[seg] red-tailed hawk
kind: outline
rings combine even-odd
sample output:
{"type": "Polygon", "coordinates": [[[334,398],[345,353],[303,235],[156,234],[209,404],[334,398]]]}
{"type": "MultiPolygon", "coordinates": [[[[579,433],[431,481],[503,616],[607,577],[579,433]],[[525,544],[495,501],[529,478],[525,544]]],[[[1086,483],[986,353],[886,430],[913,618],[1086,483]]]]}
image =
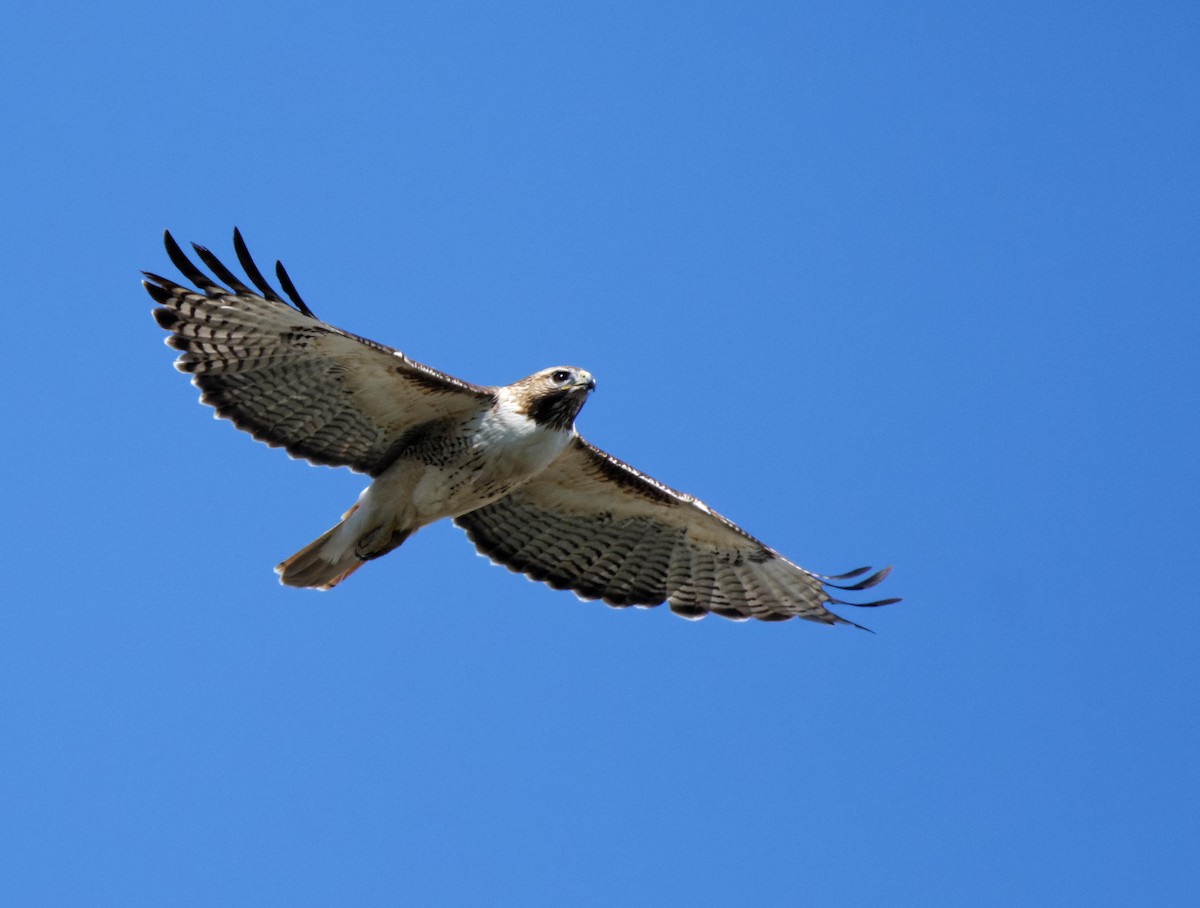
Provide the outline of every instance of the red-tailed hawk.
{"type": "Polygon", "coordinates": [[[711,612],[732,619],[786,620],[795,617],[831,624],[850,623],[824,608],[831,603],[880,606],[898,599],[853,604],[832,598],[825,588],[856,591],[877,585],[890,567],[859,580],[869,567],[828,578],[800,568],[691,496],[674,491],[581,439],[573,421],[596,384],[587,371],[570,365],[548,368],[507,386],[476,386],[415,362],[399,352],[318,321],[296,291],[281,262],[275,270],[291,306],[264,279],[235,228],[233,242],[239,260],[258,292],[249,289],[205,247],[192,246],[224,287],[191,262],[168,232],[164,241],[171,260],[200,293],[148,272],[143,286],[160,307],[152,311],[172,347],[181,351],[175,367],[190,374],[205,403],[259,440],[316,464],[347,466],[374,479],[338,524],[275,568],[283,584],[330,590],[367,561],[391,552],[420,527],[447,517],[463,528],[480,553],[528,577],[616,607],[669,605],[672,611],[691,619],[711,612]]]}

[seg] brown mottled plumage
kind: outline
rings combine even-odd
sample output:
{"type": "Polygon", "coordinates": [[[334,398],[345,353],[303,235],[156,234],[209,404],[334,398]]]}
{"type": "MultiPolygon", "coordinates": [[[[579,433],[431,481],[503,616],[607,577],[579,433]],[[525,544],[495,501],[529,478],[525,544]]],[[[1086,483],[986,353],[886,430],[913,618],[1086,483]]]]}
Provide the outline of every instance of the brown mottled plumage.
{"type": "MultiPolygon", "coordinates": [[[[671,489],[585,442],[574,430],[574,419],[596,383],[579,367],[551,367],[507,386],[476,386],[417,363],[397,351],[320,322],[297,293],[281,263],[275,269],[291,306],[263,278],[235,229],[235,252],[256,291],[249,289],[206,248],[192,247],[225,287],[194,266],[168,232],[164,237],[169,257],[200,293],[148,272],[144,286],[158,304],[154,317],[169,334],[166,342],[182,352],[175,364],[202,390],[201,401],[261,441],[318,464],[347,466],[374,479],[337,525],[276,567],[283,584],[331,589],[361,565],[398,547],[420,527],[447,516],[464,529],[481,554],[533,579],[616,607],[668,605],[676,613],[694,619],[711,612],[732,619],[784,620],[795,617],[831,624],[848,622],[824,608],[835,601],[826,588],[860,591],[878,584],[890,569],[866,576],[868,567],[830,578],[801,569],[695,499],[671,489]]],[[[876,606],[898,601],[889,599],[853,605],[876,606]]]]}

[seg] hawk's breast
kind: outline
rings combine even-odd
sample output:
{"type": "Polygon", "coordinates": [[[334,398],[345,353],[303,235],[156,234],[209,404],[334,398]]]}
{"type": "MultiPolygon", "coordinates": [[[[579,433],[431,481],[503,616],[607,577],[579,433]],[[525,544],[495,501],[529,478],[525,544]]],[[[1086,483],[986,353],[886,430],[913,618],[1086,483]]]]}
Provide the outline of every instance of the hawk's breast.
{"type": "Polygon", "coordinates": [[[457,516],[495,501],[542,471],[561,453],[572,437],[572,432],[554,430],[538,424],[506,403],[502,396],[499,404],[463,426],[461,435],[453,439],[447,438],[439,448],[443,452],[453,451],[453,455],[425,463],[425,468],[413,491],[413,503],[423,519],[445,516],[457,516]]]}

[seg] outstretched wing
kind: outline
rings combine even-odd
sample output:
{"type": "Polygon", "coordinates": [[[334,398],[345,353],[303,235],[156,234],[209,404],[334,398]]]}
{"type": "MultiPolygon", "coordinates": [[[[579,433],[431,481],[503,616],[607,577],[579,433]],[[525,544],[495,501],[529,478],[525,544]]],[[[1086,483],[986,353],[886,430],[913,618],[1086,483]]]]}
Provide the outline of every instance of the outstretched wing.
{"type": "Polygon", "coordinates": [[[200,293],[148,272],[143,286],[160,307],[152,311],[160,326],[171,332],[166,343],[182,352],[175,363],[202,392],[201,401],[259,440],[317,464],[344,466],[375,476],[390,464],[404,439],[414,428],[436,421],[465,419],[495,403],[495,389],[472,385],[411,360],[398,351],[348,333],[318,320],[297,293],[282,264],[277,262],[276,273],[294,307],[283,300],[257,269],[238,231],[234,229],[234,244],[239,260],[258,292],[249,289],[206,248],[192,245],[199,257],[228,287],[219,285],[189,260],[168,232],[163,236],[167,251],[176,267],[199,288],[200,293]]]}
{"type": "Polygon", "coordinates": [[[656,606],[666,601],[675,613],[697,619],[710,612],[736,620],[785,620],[795,617],[831,624],[851,623],[825,609],[827,603],[881,606],[899,599],[854,604],[832,598],[825,587],[860,591],[880,583],[891,569],[886,568],[852,585],[838,586],[832,582],[855,579],[870,571],[869,567],[832,577],[813,574],[790,562],[691,496],[676,492],[577,437],[545,471],[501,500],[456,518],[480,552],[508,568],[559,589],[570,589],[583,599],[600,599],[612,606],[656,606]]]}

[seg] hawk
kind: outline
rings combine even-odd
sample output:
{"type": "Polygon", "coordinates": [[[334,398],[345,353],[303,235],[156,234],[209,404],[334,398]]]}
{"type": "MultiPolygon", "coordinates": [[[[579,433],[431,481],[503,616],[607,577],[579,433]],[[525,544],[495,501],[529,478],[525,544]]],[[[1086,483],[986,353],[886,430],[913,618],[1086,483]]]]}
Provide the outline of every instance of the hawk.
{"type": "Polygon", "coordinates": [[[900,600],[851,603],[833,598],[829,589],[859,591],[878,585],[891,570],[863,568],[835,576],[816,575],[791,562],[695,498],[667,487],[585,441],[574,428],[576,416],[596,385],[590,373],[575,366],[552,366],[506,386],[477,386],[431,368],[395,350],[321,322],[301,298],[281,262],[275,270],[289,305],[262,275],[235,228],[234,249],[253,291],[203,246],[192,247],[224,287],[194,264],[167,231],[163,237],[169,258],[197,291],[146,271],[143,286],[158,305],[152,315],[169,334],[165,343],[181,352],[175,364],[202,391],[201,401],[255,438],[314,464],[348,467],[373,479],[339,523],[275,567],[283,585],[330,590],[367,562],[394,550],[421,527],[447,517],[463,529],[481,554],[532,579],[617,607],[668,605],[673,612],[693,620],[711,612],[735,620],[779,621],[796,617],[828,624],[855,624],[828,611],[827,604],[886,605],[900,600]]]}

